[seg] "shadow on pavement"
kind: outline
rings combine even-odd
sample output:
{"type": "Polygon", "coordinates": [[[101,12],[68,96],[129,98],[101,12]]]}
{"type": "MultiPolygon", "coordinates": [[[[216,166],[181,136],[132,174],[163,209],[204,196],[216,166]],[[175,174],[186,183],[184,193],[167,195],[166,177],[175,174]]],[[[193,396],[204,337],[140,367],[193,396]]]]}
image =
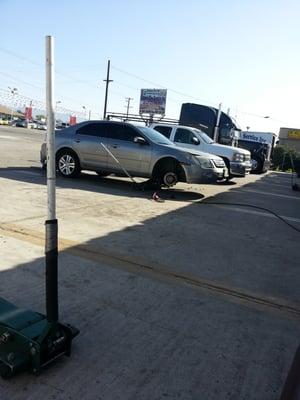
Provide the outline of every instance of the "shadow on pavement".
{"type": "MultiPolygon", "coordinates": [[[[285,305],[299,307],[299,236],[275,219],[212,206],[192,203],[165,214],[146,219],[141,223],[87,241],[73,244],[59,254],[59,278],[62,321],[69,322],[81,330],[80,336],[75,339],[72,358],[54,366],[38,379],[25,374],[11,382],[0,381],[1,399],[23,400],[80,398],[114,400],[152,399],[208,400],[223,399],[272,400],[278,397],[299,340],[299,315],[292,316],[284,309],[285,305]],[[219,284],[230,290],[282,301],[282,310],[275,310],[267,305],[220,293],[216,288],[219,284]],[[197,286],[192,282],[205,283],[197,286]]],[[[22,263],[1,272],[1,295],[20,306],[43,312],[44,296],[44,259],[40,257],[34,261],[22,263]]],[[[58,180],[58,186],[70,189],[74,188],[128,196],[130,184],[112,179],[103,180],[97,177],[84,176],[77,181],[58,180]]],[[[0,169],[0,176],[29,183],[45,184],[45,177],[41,175],[33,176],[0,169]]],[[[243,194],[244,187],[212,197],[217,201],[226,198],[233,202],[243,194]]],[[[24,242],[16,241],[12,233],[8,242],[11,248],[22,243],[30,255],[30,236],[24,236],[24,242]]],[[[267,202],[271,199],[253,193],[248,193],[247,202],[267,202]]],[[[92,219],[102,220],[97,208],[87,211],[92,219]]],[[[177,196],[184,198],[184,192],[175,192],[177,196]]],[[[290,204],[287,199],[284,206],[290,209],[290,204]]],[[[298,204],[291,203],[296,211],[298,204]]],[[[187,192],[187,199],[194,194],[187,192]]]]}
{"type": "MultiPolygon", "coordinates": [[[[57,175],[56,184],[57,188],[71,189],[75,189],[93,192],[105,193],[105,194],[129,197],[142,197],[151,198],[156,189],[145,189],[125,179],[112,176],[103,178],[91,173],[81,173],[79,177],[75,179],[68,179],[58,176],[57,175]]],[[[41,185],[46,184],[46,175],[44,171],[39,168],[33,167],[10,167],[6,168],[0,168],[0,177],[13,180],[41,185]]],[[[173,200],[186,202],[198,200],[204,197],[201,193],[177,189],[175,188],[166,189],[166,188],[159,190],[159,193],[163,193],[163,197],[169,200],[173,200]]],[[[138,182],[144,182],[141,178],[138,182]]]]}

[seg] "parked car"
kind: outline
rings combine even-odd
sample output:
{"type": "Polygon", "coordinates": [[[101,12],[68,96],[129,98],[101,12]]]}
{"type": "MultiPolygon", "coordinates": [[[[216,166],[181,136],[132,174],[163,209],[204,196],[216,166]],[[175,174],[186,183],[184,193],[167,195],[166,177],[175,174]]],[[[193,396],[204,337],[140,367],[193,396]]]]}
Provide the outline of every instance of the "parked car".
{"type": "Polygon", "coordinates": [[[9,125],[9,120],[4,118],[0,118],[0,125],[9,125]]]}
{"type": "Polygon", "coordinates": [[[20,127],[31,129],[35,129],[37,125],[35,122],[26,120],[27,119],[16,119],[18,120],[14,120],[11,124],[11,126],[20,127]]]}
{"type": "Polygon", "coordinates": [[[219,144],[213,141],[207,134],[196,128],[179,125],[165,124],[152,124],[151,127],[161,133],[171,141],[175,143],[178,146],[192,149],[196,149],[222,157],[230,173],[230,176],[243,177],[250,172],[252,167],[251,160],[251,156],[249,151],[241,148],[219,144]]]}
{"type": "MultiPolygon", "coordinates": [[[[223,160],[219,157],[192,149],[179,148],[158,132],[148,127],[136,126],[128,123],[108,121],[86,121],[56,132],[55,136],[56,150],[56,163],[58,172],[63,176],[69,178],[77,176],[81,170],[90,170],[95,171],[103,177],[113,173],[117,174],[121,172],[119,165],[109,153],[110,151],[131,176],[151,178],[160,185],[171,186],[175,185],[178,181],[190,183],[210,183],[227,176],[228,172],[223,160]]],[[[42,167],[46,166],[46,144],[42,143],[40,156],[42,167]]]]}
{"type": "Polygon", "coordinates": [[[41,130],[47,130],[47,126],[46,124],[41,122],[37,122],[36,125],[36,129],[41,130]]]}
{"type": "Polygon", "coordinates": [[[27,127],[26,122],[26,120],[24,119],[19,119],[12,121],[11,125],[17,127],[22,127],[26,128],[27,127]]]}
{"type": "Polygon", "coordinates": [[[54,129],[61,130],[59,129],[64,129],[70,126],[68,125],[70,124],[63,122],[57,122],[56,124],[56,128],[54,129]]]}

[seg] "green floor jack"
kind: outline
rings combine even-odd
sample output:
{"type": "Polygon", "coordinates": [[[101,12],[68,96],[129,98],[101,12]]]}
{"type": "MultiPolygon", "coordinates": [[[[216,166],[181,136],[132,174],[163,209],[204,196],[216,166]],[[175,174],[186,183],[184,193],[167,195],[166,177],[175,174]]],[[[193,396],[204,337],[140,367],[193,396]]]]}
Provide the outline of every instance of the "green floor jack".
{"type": "Polygon", "coordinates": [[[58,321],[58,279],[57,220],[55,214],[55,183],[56,171],[55,160],[54,111],[52,94],[53,56],[53,37],[46,36],[46,75],[47,125],[47,171],[48,215],[46,222],[46,247],[45,252],[46,274],[46,315],[33,311],[19,308],[0,297],[0,374],[2,378],[9,378],[21,371],[29,371],[37,374],[45,367],[62,355],[70,356],[72,340],[79,332],[77,329],[67,324],[63,324],[58,321]]]}

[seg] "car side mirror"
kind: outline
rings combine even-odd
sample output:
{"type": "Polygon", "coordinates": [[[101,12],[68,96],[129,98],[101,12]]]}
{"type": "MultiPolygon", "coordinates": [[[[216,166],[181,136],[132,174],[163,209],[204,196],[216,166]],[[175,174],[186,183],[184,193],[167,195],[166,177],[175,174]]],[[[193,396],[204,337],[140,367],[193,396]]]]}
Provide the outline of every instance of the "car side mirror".
{"type": "Polygon", "coordinates": [[[136,136],[138,137],[134,137],[134,143],[141,144],[139,145],[143,145],[147,144],[147,141],[142,137],[136,136]]]}
{"type": "Polygon", "coordinates": [[[198,138],[194,136],[193,138],[192,136],[192,140],[193,144],[198,145],[200,144],[200,142],[198,138]]]}

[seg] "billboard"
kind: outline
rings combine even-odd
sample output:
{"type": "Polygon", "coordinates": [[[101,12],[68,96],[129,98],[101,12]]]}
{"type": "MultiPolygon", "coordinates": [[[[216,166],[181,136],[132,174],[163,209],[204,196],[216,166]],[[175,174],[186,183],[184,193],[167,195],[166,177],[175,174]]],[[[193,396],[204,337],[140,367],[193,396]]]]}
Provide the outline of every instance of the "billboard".
{"type": "Polygon", "coordinates": [[[32,107],[26,107],[25,110],[25,119],[27,120],[31,120],[32,118],[32,107]]]}
{"type": "Polygon", "coordinates": [[[141,114],[152,114],[150,115],[156,114],[165,115],[166,102],[167,90],[165,89],[141,89],[140,105],[139,112],[141,114]]]}

